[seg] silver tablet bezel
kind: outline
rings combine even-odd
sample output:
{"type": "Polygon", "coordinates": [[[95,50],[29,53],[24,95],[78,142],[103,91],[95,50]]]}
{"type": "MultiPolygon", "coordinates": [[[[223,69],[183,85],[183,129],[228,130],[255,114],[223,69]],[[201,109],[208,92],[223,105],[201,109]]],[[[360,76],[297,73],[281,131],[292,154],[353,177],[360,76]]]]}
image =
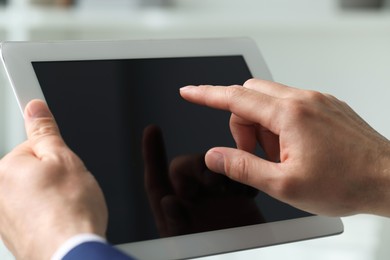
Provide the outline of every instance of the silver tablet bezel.
{"type": "MultiPolygon", "coordinates": [[[[244,57],[250,71],[254,77],[272,80],[271,75],[254,41],[246,38],[225,38],[221,39],[187,39],[108,41],[79,41],[57,42],[1,42],[1,58],[19,105],[22,112],[28,102],[33,99],[45,99],[32,66],[32,62],[39,61],[103,60],[145,58],[161,58],[239,55],[244,57]]],[[[182,236],[158,239],[119,245],[118,247],[139,259],[177,259],[190,258],[242,250],[338,234],[343,233],[343,225],[340,218],[334,218],[314,216],[295,219],[201,233],[182,236]]]]}
{"type": "Polygon", "coordinates": [[[247,63],[252,75],[266,79],[271,79],[270,73],[256,46],[252,40],[243,38],[234,38],[230,39],[189,39],[145,40],[113,41],[78,41],[56,42],[2,42],[0,46],[1,58],[6,70],[9,79],[21,109],[23,110],[26,104],[33,98],[44,99],[43,95],[31,64],[32,61],[61,61],[84,60],[124,59],[133,58],[155,58],[178,57],[218,56],[233,55],[242,55],[247,63]]]}

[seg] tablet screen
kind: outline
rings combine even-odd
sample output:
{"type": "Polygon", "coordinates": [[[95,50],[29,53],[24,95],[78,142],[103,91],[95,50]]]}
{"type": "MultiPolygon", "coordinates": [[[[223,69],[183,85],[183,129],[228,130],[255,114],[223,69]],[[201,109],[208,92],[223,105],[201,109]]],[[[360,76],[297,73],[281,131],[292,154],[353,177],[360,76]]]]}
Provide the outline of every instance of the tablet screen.
{"type": "Polygon", "coordinates": [[[242,84],[252,76],[242,56],[217,56],[212,57],[155,58],[139,59],[71,61],[45,61],[33,62],[33,67],[45,97],[60,127],[62,135],[69,146],[79,155],[101,186],[109,208],[109,223],[107,237],[110,242],[116,244],[187,234],[303,217],[309,214],[277,201],[254,189],[230,180],[224,176],[210,172],[204,164],[204,153],[212,147],[219,146],[236,147],[228,128],[230,113],[190,104],[179,96],[179,88],[189,84],[231,85],[242,84]]]}

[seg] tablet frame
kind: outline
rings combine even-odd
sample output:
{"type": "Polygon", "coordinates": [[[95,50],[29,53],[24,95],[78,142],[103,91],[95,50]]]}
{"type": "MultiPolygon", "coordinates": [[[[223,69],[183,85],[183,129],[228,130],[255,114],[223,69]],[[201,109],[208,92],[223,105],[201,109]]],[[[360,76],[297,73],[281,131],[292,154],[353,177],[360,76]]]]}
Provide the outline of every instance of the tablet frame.
{"type": "Polygon", "coordinates": [[[21,110],[23,111],[27,103],[32,99],[44,99],[39,83],[32,66],[30,62],[49,61],[101,60],[156,58],[188,57],[242,55],[246,62],[252,75],[255,77],[271,80],[271,75],[262,57],[255,44],[251,39],[243,38],[231,38],[227,39],[221,38],[219,39],[175,39],[153,40],[130,40],[108,41],[76,41],[54,42],[1,42],[0,49],[1,58],[6,70],[6,72],[21,110]]]}
{"type": "MultiPolygon", "coordinates": [[[[1,59],[21,110],[23,112],[27,103],[33,99],[45,99],[31,62],[46,61],[106,60],[121,59],[162,58],[224,56],[239,55],[243,57],[253,77],[272,80],[271,74],[254,41],[247,38],[222,38],[218,39],[187,39],[99,41],[36,42],[2,42],[0,46],[1,59]]],[[[254,248],[339,234],[343,232],[343,225],[340,218],[333,218],[317,216],[310,216],[301,218],[207,232],[123,244],[118,247],[139,259],[176,259],[191,258],[254,248]]]]}

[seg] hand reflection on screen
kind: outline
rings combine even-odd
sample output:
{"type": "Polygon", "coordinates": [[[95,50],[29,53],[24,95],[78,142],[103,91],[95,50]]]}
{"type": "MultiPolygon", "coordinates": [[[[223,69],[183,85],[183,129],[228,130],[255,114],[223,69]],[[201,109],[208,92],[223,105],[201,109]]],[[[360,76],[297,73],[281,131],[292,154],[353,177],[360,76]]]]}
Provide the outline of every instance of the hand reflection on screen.
{"type": "Polygon", "coordinates": [[[158,231],[162,237],[173,236],[254,224],[263,223],[264,219],[254,200],[257,194],[257,190],[230,180],[226,177],[209,171],[204,162],[204,154],[198,155],[184,155],[175,157],[169,165],[167,161],[164,143],[161,131],[157,126],[149,126],[144,130],[143,143],[143,155],[145,167],[145,187],[151,208],[154,215],[158,231]]]}

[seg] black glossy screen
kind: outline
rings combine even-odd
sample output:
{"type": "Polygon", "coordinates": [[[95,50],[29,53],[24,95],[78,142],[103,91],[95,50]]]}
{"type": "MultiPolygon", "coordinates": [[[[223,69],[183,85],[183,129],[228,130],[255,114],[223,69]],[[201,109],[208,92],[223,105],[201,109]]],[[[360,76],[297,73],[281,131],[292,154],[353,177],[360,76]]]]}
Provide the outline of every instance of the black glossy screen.
{"type": "Polygon", "coordinates": [[[33,62],[34,69],[46,99],[59,125],[65,141],[82,159],[101,185],[107,201],[109,212],[108,240],[113,243],[131,242],[157,238],[295,218],[308,215],[241,184],[229,180],[225,177],[208,171],[204,164],[203,155],[209,148],[216,146],[235,146],[229,130],[229,113],[195,105],[184,101],[179,94],[179,88],[189,84],[200,84],[223,85],[241,84],[252,76],[242,56],[223,56],[219,57],[201,57],[142,59],[75,61],[33,62]]]}

